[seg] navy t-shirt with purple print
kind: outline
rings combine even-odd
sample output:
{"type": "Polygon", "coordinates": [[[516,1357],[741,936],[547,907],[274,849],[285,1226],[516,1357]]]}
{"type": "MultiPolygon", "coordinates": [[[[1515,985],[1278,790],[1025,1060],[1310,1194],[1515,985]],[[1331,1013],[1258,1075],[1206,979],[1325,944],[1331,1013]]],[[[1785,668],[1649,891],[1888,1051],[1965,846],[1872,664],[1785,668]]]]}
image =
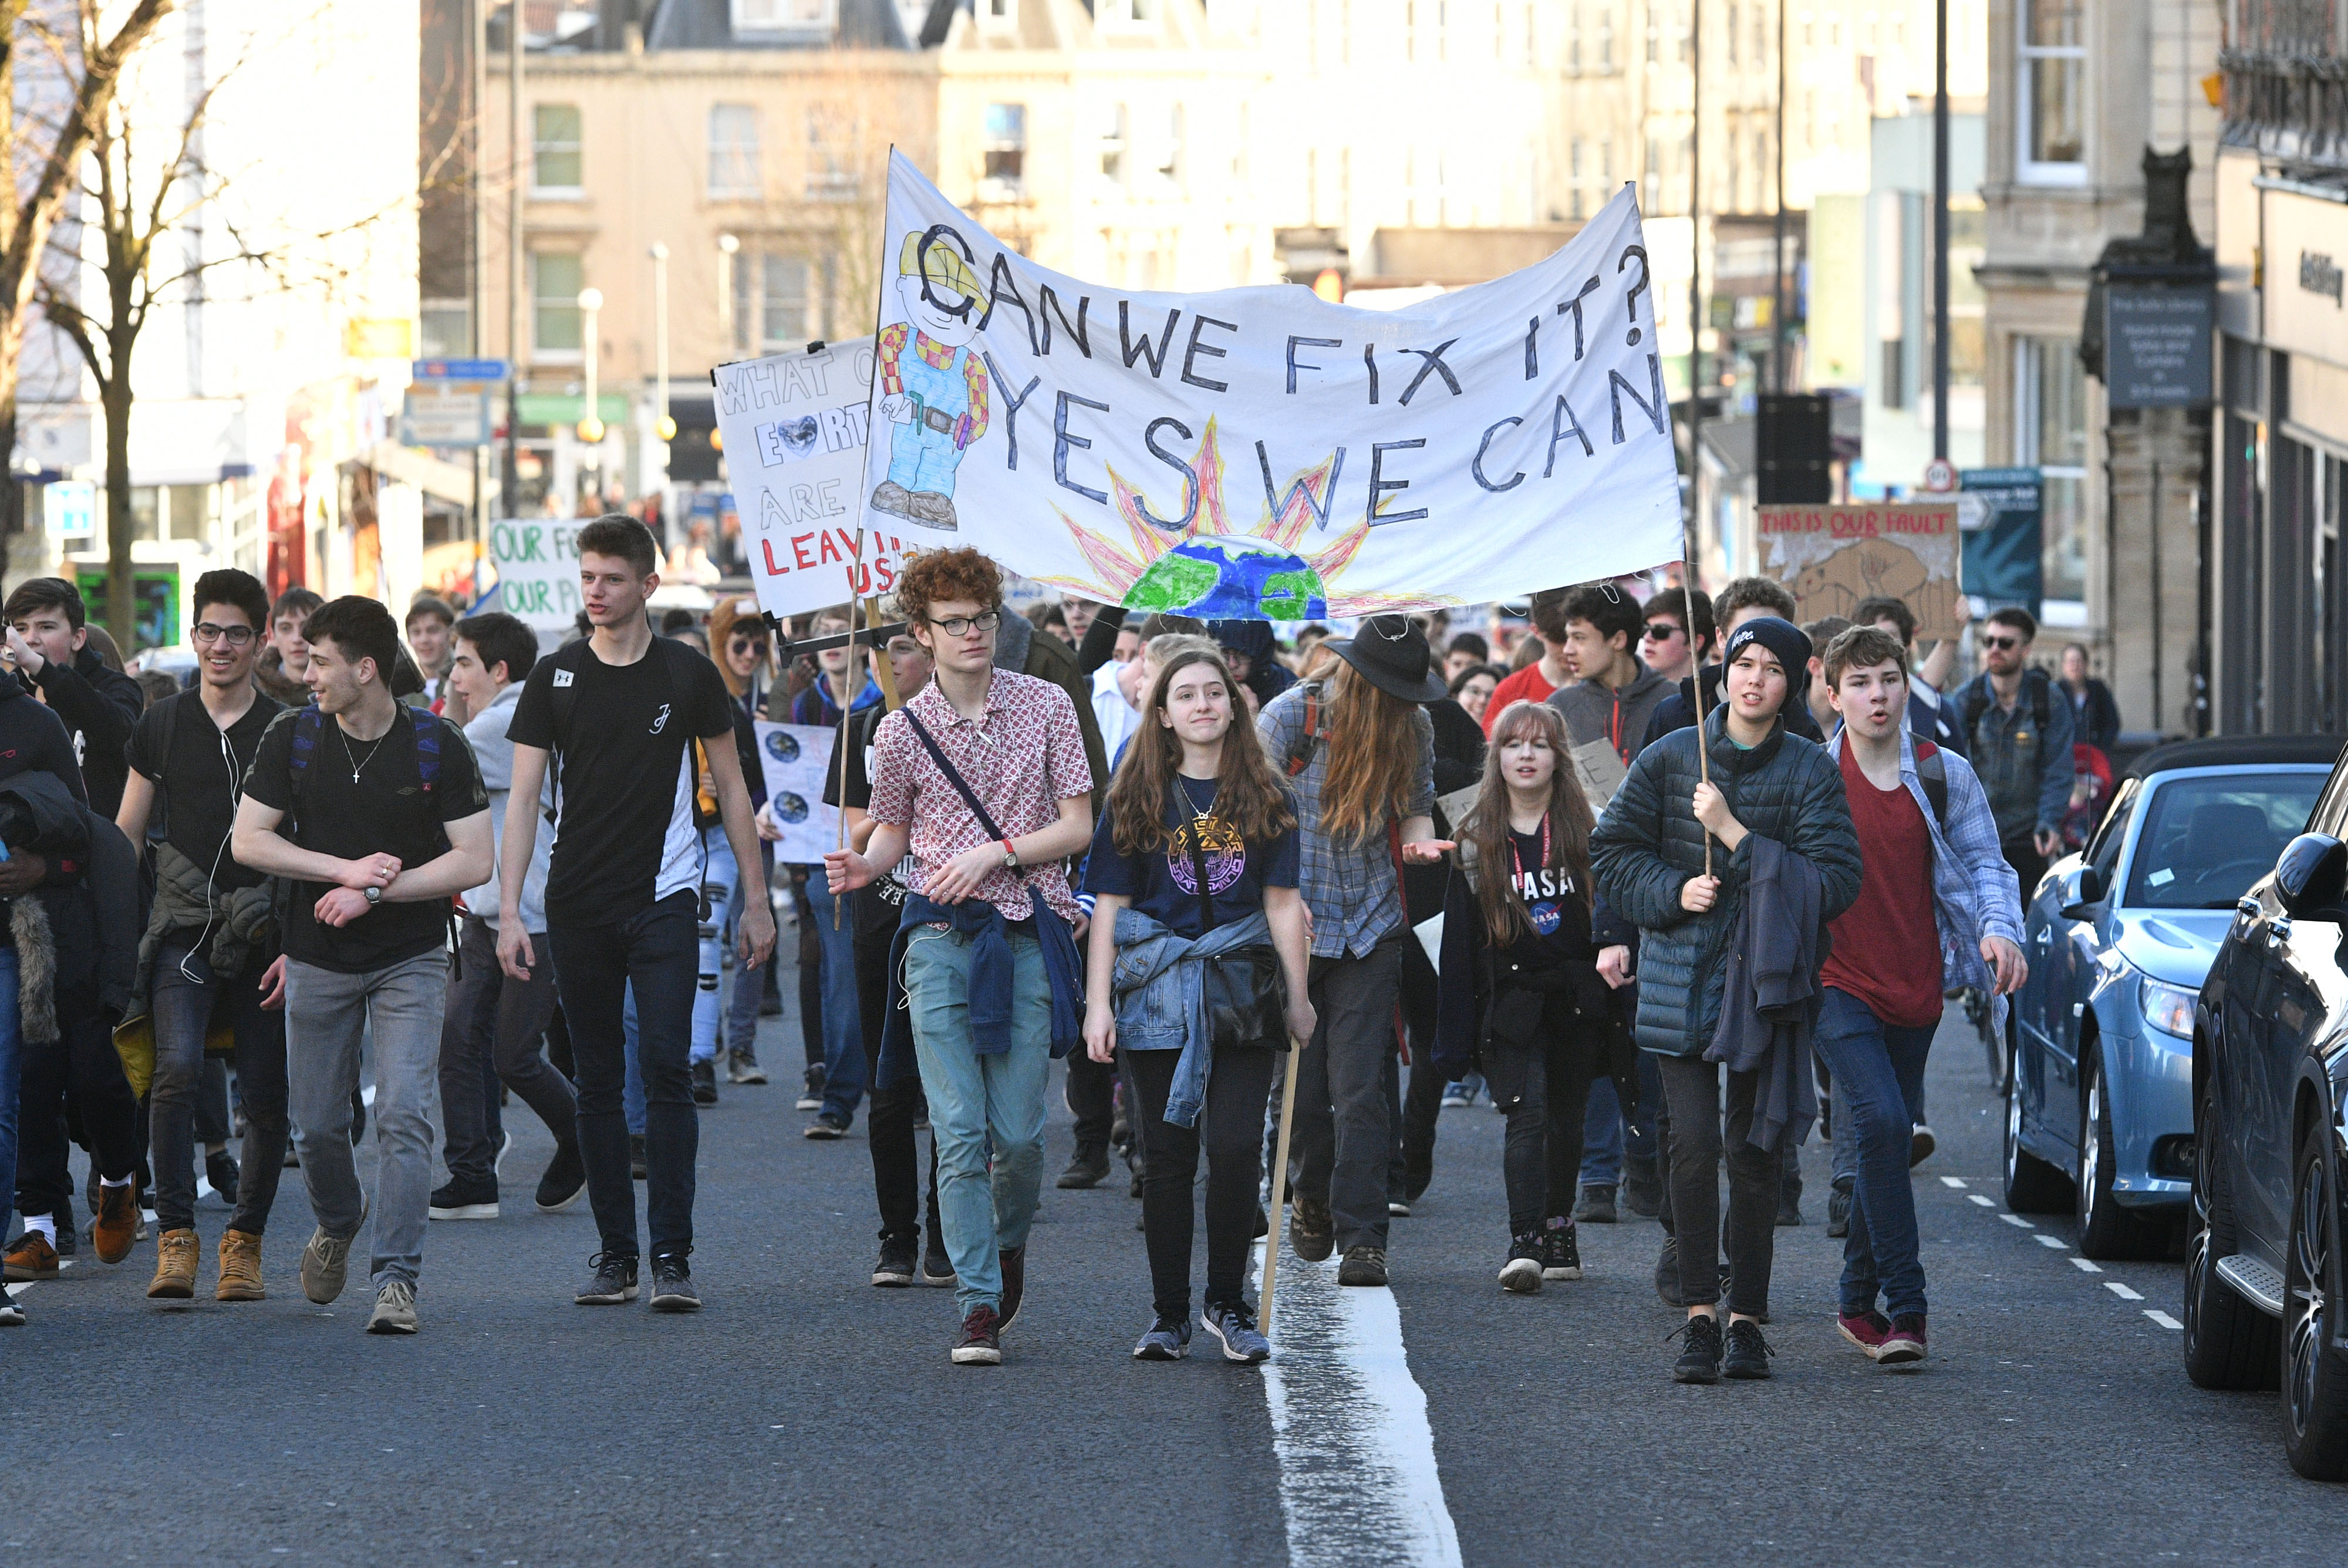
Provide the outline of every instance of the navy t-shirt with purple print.
{"type": "Polygon", "coordinates": [[[1232,826],[1213,814],[1216,780],[1176,777],[1179,801],[1169,795],[1167,822],[1175,834],[1170,845],[1138,855],[1127,855],[1116,846],[1114,810],[1105,804],[1085,870],[1084,887],[1088,893],[1121,895],[1183,938],[1195,938],[1207,928],[1199,894],[1194,838],[1202,854],[1216,924],[1232,923],[1261,909],[1266,886],[1294,888],[1298,882],[1298,839],[1293,826],[1268,841],[1245,842],[1232,826]]]}

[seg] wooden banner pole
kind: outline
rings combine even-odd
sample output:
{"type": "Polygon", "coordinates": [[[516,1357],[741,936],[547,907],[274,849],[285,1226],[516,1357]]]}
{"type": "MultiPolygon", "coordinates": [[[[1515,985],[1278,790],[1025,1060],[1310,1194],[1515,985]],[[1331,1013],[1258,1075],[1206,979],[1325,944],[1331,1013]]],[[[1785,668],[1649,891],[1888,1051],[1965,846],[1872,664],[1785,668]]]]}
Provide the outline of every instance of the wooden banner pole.
{"type": "Polygon", "coordinates": [[[1277,1259],[1284,1233],[1288,1201],[1288,1163],[1292,1124],[1301,1056],[1305,1044],[1292,1037],[1284,1078],[1272,1174],[1272,1207],[1267,1238],[1260,1305],[1262,1331],[1269,1341],[1273,1332],[1277,1259]]]}

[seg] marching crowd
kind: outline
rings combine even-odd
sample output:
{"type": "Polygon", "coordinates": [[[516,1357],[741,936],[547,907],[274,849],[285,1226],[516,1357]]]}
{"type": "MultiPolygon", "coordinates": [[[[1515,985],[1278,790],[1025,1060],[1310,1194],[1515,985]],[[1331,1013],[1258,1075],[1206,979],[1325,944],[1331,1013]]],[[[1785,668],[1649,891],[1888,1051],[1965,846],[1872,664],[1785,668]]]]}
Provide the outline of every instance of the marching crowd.
{"type": "Polygon", "coordinates": [[[591,1206],[599,1240],[573,1300],[691,1310],[698,1115],[719,1084],[764,1084],[753,1036],[770,995],[777,893],[796,901],[808,1139],[838,1140],[864,1107],[880,1233],[873,1285],[953,1288],[953,1362],[994,1364],[1022,1304],[1055,1059],[1076,1132],[1061,1187],[1097,1186],[1124,1153],[1140,1204],[1152,1310],[1135,1357],[1180,1358],[1201,1326],[1229,1360],[1268,1356],[1246,1289],[1250,1250],[1287,1204],[1293,1251],[1359,1287],[1389,1283],[1389,1229],[1430,1183],[1439,1109],[1485,1093],[1505,1116],[1503,1290],[1580,1278],[1579,1228],[1633,1209],[1663,1222],[1655,1288],[1686,1315],[1677,1379],[1766,1378],[1774,1231],[1799,1215],[1798,1147],[1817,1123],[1833,1139],[1828,1232],[1843,1241],[1840,1334],[1881,1364],[1923,1357],[1928,1308],[1909,1169],[1931,1150],[1922,1068],[1947,997],[1994,1021],[2023,976],[2020,898],[2059,847],[2075,791],[2073,729],[2105,718],[2073,670],[2059,686],[2028,665],[2036,624],[2018,609],[1990,615],[1980,676],[1952,689],[1952,645],[1920,655],[1910,608],[1887,598],[1802,627],[1787,590],[1763,578],[1639,599],[1611,583],[1536,594],[1520,646],[1383,614],[1282,656],[1263,623],[1197,621],[1070,602],[1031,618],[1005,611],[1002,573],[973,550],[922,552],[902,573],[887,645],[861,652],[820,616],[813,678],[781,681],[768,626],[747,600],[655,635],[658,552],[642,523],[614,515],[580,531],[584,634],[545,656],[523,623],[419,600],[404,628],[375,600],[267,593],[235,570],[199,580],[188,687],[123,676],[67,582],[28,580],[1,607],[13,676],[0,679],[0,1160],[26,1227],[5,1253],[9,1280],[48,1277],[82,1242],[115,1264],[152,1232],[156,1299],[197,1294],[196,1161],[232,1211],[212,1269],[217,1300],[263,1299],[261,1244],[284,1170],[297,1167],[315,1222],[299,1264],[307,1299],[336,1300],[363,1235],[373,1333],[413,1334],[428,1222],[496,1217],[509,1096],[553,1135],[536,1207],[591,1206]],[[777,866],[754,719],[829,727],[846,842],[817,866],[777,866]],[[1289,1051],[1298,1051],[1289,1171],[1270,1160],[1289,1051]],[[88,1150],[88,1230],[77,1233],[67,1150],[88,1150]],[[1190,1267],[1202,1212],[1207,1269],[1194,1324],[1190,1267]],[[363,1183],[354,1150],[373,1129],[376,1172],[363,1183]],[[435,1099],[448,1181],[432,1186],[435,1099]]]}

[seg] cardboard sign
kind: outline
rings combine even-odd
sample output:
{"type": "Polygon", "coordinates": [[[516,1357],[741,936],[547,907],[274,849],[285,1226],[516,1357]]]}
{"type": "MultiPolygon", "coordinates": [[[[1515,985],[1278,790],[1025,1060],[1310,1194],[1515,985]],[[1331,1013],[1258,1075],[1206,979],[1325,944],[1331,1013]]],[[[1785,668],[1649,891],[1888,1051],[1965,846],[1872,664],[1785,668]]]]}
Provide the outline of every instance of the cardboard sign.
{"type": "Polygon", "coordinates": [[[1961,545],[1954,502],[1760,507],[1759,539],[1764,570],[1792,590],[1804,623],[1829,615],[1850,617],[1860,602],[1875,595],[1900,598],[1917,618],[1919,640],[1932,641],[1956,636],[1961,545]]]}

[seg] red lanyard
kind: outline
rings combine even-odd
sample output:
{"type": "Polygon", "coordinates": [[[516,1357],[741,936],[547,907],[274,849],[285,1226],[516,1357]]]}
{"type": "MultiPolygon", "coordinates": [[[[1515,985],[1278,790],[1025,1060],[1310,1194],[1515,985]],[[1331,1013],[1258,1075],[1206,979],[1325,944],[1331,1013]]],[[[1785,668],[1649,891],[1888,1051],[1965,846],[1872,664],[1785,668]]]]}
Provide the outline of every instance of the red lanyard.
{"type": "MultiPolygon", "coordinates": [[[[1541,820],[1540,869],[1547,870],[1550,851],[1550,825],[1549,817],[1546,812],[1541,820]]],[[[1517,842],[1518,836],[1512,829],[1509,841],[1512,866],[1521,897],[1525,876],[1517,842]]]]}

